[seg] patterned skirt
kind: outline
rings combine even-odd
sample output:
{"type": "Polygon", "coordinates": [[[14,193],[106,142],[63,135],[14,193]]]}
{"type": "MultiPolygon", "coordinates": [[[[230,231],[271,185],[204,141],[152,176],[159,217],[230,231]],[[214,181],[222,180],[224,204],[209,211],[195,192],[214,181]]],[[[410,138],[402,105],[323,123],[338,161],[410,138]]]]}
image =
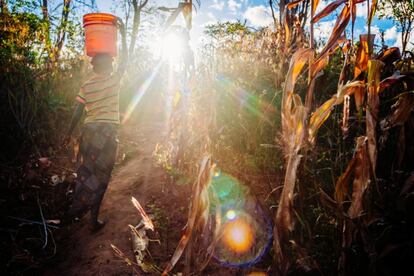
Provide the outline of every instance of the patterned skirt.
{"type": "Polygon", "coordinates": [[[117,136],[117,125],[108,123],[88,123],[83,126],[80,142],[80,165],[77,170],[77,175],[76,186],[72,204],[68,214],[72,217],[79,217],[83,215],[88,211],[96,212],[95,216],[97,216],[101,202],[106,191],[116,159],[118,143],[117,136]]]}

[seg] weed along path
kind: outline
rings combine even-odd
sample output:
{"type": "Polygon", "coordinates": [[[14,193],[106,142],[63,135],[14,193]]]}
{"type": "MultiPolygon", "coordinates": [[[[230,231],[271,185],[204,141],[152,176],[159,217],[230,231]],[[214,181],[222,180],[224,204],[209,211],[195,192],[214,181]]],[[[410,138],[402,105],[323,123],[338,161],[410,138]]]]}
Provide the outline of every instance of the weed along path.
{"type": "Polygon", "coordinates": [[[137,274],[126,262],[116,255],[111,247],[111,243],[118,248],[131,260],[135,261],[132,248],[131,231],[128,225],[137,225],[141,219],[140,215],[131,203],[131,197],[135,197],[154,220],[155,228],[154,233],[148,233],[149,237],[162,241],[161,243],[151,242],[150,247],[152,262],[160,266],[164,265],[170,258],[180,237],[183,228],[186,222],[187,206],[190,187],[177,185],[170,183],[169,178],[162,169],[155,166],[152,161],[152,153],[159,138],[159,126],[155,124],[150,126],[138,126],[124,127],[120,135],[120,155],[126,154],[125,161],[115,167],[100,213],[100,217],[108,219],[108,223],[100,232],[92,234],[89,229],[89,214],[79,222],[59,231],[56,235],[58,244],[56,259],[47,268],[44,275],[128,275],[137,274]],[[134,140],[129,139],[134,136],[134,140]]]}

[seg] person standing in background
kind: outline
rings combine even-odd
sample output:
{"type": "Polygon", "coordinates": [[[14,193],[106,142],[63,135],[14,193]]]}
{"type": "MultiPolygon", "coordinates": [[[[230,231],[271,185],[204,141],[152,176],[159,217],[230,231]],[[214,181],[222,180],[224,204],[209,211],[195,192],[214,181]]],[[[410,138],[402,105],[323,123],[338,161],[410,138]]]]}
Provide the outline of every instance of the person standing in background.
{"type": "Polygon", "coordinates": [[[70,139],[73,131],[85,111],[86,115],[81,131],[79,155],[80,153],[80,164],[77,170],[77,175],[76,186],[72,203],[64,219],[65,220],[71,221],[84,215],[90,210],[91,224],[91,231],[94,232],[102,228],[106,222],[98,219],[100,207],[109,182],[116,158],[118,144],[117,135],[118,127],[120,123],[119,104],[119,96],[120,82],[126,68],[127,58],[127,53],[125,27],[121,19],[117,18],[116,23],[122,37],[122,48],[120,56],[120,62],[116,72],[113,71],[113,58],[109,54],[103,53],[99,53],[94,56],[91,61],[93,68],[93,74],[90,79],[83,84],[76,98],[77,105],[70,124],[65,140],[66,145],[70,139]]]}

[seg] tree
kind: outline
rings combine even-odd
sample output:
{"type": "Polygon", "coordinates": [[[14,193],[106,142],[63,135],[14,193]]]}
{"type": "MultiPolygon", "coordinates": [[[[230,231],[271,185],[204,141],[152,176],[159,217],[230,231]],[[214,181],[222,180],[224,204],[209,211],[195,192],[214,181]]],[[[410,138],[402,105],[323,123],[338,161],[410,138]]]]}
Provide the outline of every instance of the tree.
{"type": "Polygon", "coordinates": [[[147,5],[148,1],[149,0],[131,0],[133,1],[128,3],[132,4],[132,5],[134,12],[132,27],[131,37],[129,49],[129,55],[132,56],[134,52],[136,42],[138,34],[138,32],[141,20],[141,12],[143,8],[147,5]]]}
{"type": "Polygon", "coordinates": [[[59,59],[60,53],[65,41],[69,14],[71,9],[71,5],[72,1],[70,0],[64,0],[63,3],[62,13],[61,17],[60,24],[57,31],[57,35],[54,48],[53,49],[53,53],[52,58],[55,62],[59,59]]]}
{"type": "Polygon", "coordinates": [[[384,18],[391,19],[398,24],[401,31],[402,47],[402,52],[405,52],[410,38],[410,34],[413,29],[414,17],[414,0],[407,0],[403,1],[399,0],[384,0],[379,2],[379,7],[380,9],[378,14],[380,18],[384,18]]]}
{"type": "MultiPolygon", "coordinates": [[[[43,0],[38,2],[38,6],[41,10],[43,24],[45,52],[47,53],[47,61],[55,63],[59,60],[62,49],[66,42],[68,33],[68,30],[77,23],[69,18],[71,13],[75,9],[79,7],[88,7],[92,9],[96,8],[95,0],[81,1],[66,0],[54,2],[54,1],[43,0]]],[[[37,3],[35,0],[33,3],[37,3]]]]}
{"type": "Polygon", "coordinates": [[[7,12],[8,11],[7,4],[7,0],[0,0],[0,12],[3,13],[7,12]]]}
{"type": "Polygon", "coordinates": [[[45,49],[48,56],[49,57],[51,52],[51,48],[50,29],[50,21],[49,17],[48,0],[42,0],[41,4],[42,16],[44,27],[45,39],[44,37],[45,45],[45,49]]]}

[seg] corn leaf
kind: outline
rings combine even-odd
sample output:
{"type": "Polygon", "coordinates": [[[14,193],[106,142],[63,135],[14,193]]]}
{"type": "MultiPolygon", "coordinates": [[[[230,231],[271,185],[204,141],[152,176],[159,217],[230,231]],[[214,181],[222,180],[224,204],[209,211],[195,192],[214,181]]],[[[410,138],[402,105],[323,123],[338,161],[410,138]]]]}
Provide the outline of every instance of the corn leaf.
{"type": "Polygon", "coordinates": [[[335,199],[340,206],[349,194],[351,180],[353,177],[352,190],[352,195],[351,204],[347,212],[350,218],[355,218],[361,215],[363,211],[363,201],[364,195],[370,183],[370,173],[371,169],[368,155],[367,144],[368,140],[366,136],[362,136],[357,138],[356,150],[344,173],[341,175],[336,184],[335,191],[335,199]]]}
{"type": "MultiPolygon", "coordinates": [[[[332,2],[328,5],[325,8],[312,18],[312,23],[316,23],[326,16],[328,16],[341,5],[348,2],[352,2],[349,0],[337,0],[332,2]]],[[[359,3],[365,2],[367,0],[354,0],[353,3],[353,5],[355,5],[359,3]]],[[[316,8],[316,6],[314,9],[315,12],[316,8]]]]}
{"type": "Polygon", "coordinates": [[[294,148],[297,150],[301,147],[302,141],[301,141],[304,134],[304,126],[306,119],[306,112],[299,96],[293,93],[294,87],[298,77],[306,64],[314,52],[312,49],[306,49],[302,48],[302,49],[297,50],[291,59],[289,71],[286,79],[282,102],[282,127],[283,139],[285,139],[286,151],[289,155],[294,148]]]}
{"type": "Polygon", "coordinates": [[[328,53],[334,48],[337,46],[339,38],[341,37],[345,30],[349,22],[350,18],[350,10],[348,6],[346,5],[339,16],[338,17],[336,22],[332,31],[332,33],[326,44],[319,55],[319,57],[322,57],[328,53]]]}
{"type": "Polygon", "coordinates": [[[350,11],[351,17],[351,34],[352,36],[354,32],[354,28],[356,16],[356,5],[355,0],[349,0],[349,2],[348,2],[350,7],[351,13],[350,11]]]}
{"type": "Polygon", "coordinates": [[[307,63],[314,53],[315,52],[311,49],[301,48],[294,53],[291,59],[288,72],[285,83],[285,93],[290,93],[294,91],[294,87],[296,83],[298,77],[306,63],[307,63]]]}
{"type": "Polygon", "coordinates": [[[363,34],[361,35],[360,36],[360,44],[357,51],[356,64],[355,62],[354,78],[358,78],[360,74],[366,71],[368,67],[369,52],[372,51],[375,35],[370,35],[370,39],[367,34],[363,34]],[[367,40],[369,39],[370,41],[367,40]]]}
{"type": "Polygon", "coordinates": [[[182,11],[184,19],[185,19],[187,29],[189,29],[189,31],[192,27],[192,3],[190,2],[185,2],[184,4],[183,2],[183,7],[182,11]]]}
{"type": "Polygon", "coordinates": [[[401,190],[400,195],[403,196],[410,196],[414,190],[414,175],[412,175],[408,177],[404,183],[404,184],[401,190]]]}
{"type": "Polygon", "coordinates": [[[173,268],[180,258],[191,238],[196,227],[199,229],[204,227],[208,214],[209,205],[207,189],[210,182],[213,167],[210,156],[204,156],[201,162],[197,179],[193,185],[192,192],[192,197],[191,204],[188,216],[187,226],[186,227],[185,232],[181,238],[175,251],[170,261],[167,265],[162,275],[167,275],[173,268]]]}
{"type": "Polygon", "coordinates": [[[377,5],[377,0],[372,0],[372,2],[369,13],[368,20],[368,25],[371,25],[371,23],[375,13],[377,5]]]}
{"type": "Polygon", "coordinates": [[[343,107],[343,112],[342,125],[341,127],[344,135],[345,137],[348,133],[349,127],[348,123],[349,119],[350,107],[350,96],[348,95],[347,94],[344,98],[343,107]]]}
{"type": "Polygon", "coordinates": [[[131,266],[135,263],[129,259],[120,249],[115,246],[116,245],[111,244],[111,247],[118,256],[119,257],[125,261],[125,263],[126,263],[130,266],[131,266]]]}
{"type": "Polygon", "coordinates": [[[304,1],[302,0],[296,0],[292,2],[291,2],[286,5],[286,8],[290,10],[291,9],[295,8],[297,6],[302,2],[304,1]]]}
{"type": "Polygon", "coordinates": [[[317,74],[324,68],[328,65],[329,61],[329,56],[327,53],[325,56],[319,57],[312,63],[311,68],[311,76],[312,78],[316,77],[317,74]]]}
{"type": "Polygon", "coordinates": [[[357,111],[358,110],[360,110],[364,102],[365,96],[366,93],[365,88],[361,87],[361,88],[356,89],[354,96],[354,99],[357,111]]]}
{"type": "Polygon", "coordinates": [[[314,0],[313,3],[312,9],[313,13],[315,13],[317,9],[319,2],[319,0],[314,0]]]}
{"type": "Polygon", "coordinates": [[[285,174],[284,184],[275,218],[276,222],[274,228],[274,247],[276,258],[281,269],[286,272],[289,266],[290,260],[285,254],[286,249],[283,247],[289,244],[288,234],[293,230],[293,220],[292,216],[293,212],[293,197],[296,180],[296,176],[297,170],[301,157],[298,153],[302,146],[305,135],[306,125],[307,111],[301,100],[300,96],[293,92],[296,82],[306,63],[313,57],[314,53],[313,49],[307,49],[301,48],[294,53],[291,59],[288,73],[286,78],[282,102],[282,108],[281,112],[282,118],[282,135],[285,146],[285,153],[287,157],[287,166],[285,174]]]}
{"type": "Polygon", "coordinates": [[[400,71],[395,71],[393,75],[381,81],[379,86],[379,92],[381,92],[386,89],[392,86],[396,83],[400,81],[400,80],[405,78],[406,76],[407,75],[402,75],[398,72],[400,71]]]}
{"type": "Polygon", "coordinates": [[[144,224],[147,229],[154,230],[154,225],[151,219],[150,219],[141,205],[133,196],[131,199],[131,200],[134,206],[138,211],[142,217],[144,224]]]}
{"type": "Polygon", "coordinates": [[[399,48],[397,47],[391,47],[387,49],[386,49],[379,54],[377,58],[386,64],[389,65],[396,61],[401,59],[401,53],[399,48]]]}
{"type": "Polygon", "coordinates": [[[351,204],[348,210],[348,214],[351,219],[357,218],[362,214],[364,210],[363,205],[363,200],[365,193],[369,186],[370,182],[370,175],[371,169],[367,145],[368,140],[367,137],[359,137],[357,140],[357,148],[355,165],[354,170],[354,179],[352,187],[352,195],[351,204]]]}
{"type": "Polygon", "coordinates": [[[350,64],[350,59],[351,51],[350,53],[351,46],[351,42],[350,40],[346,40],[341,50],[345,56],[345,59],[340,73],[338,83],[339,85],[343,85],[345,83],[347,74],[350,64]]]}
{"type": "Polygon", "coordinates": [[[314,78],[329,62],[329,56],[335,52],[339,47],[340,44],[345,42],[347,41],[344,35],[343,37],[338,38],[332,46],[330,50],[325,52],[323,55],[319,55],[314,61],[311,66],[311,78],[314,78]]]}
{"type": "Polygon", "coordinates": [[[350,162],[349,162],[345,171],[338,179],[336,183],[334,197],[336,202],[340,205],[344,202],[347,195],[348,195],[349,189],[349,185],[355,166],[357,158],[355,154],[354,155],[350,162]]]}
{"type": "Polygon", "coordinates": [[[285,34],[284,32],[285,40],[285,50],[288,49],[289,44],[291,39],[291,29],[290,25],[288,21],[287,14],[287,9],[285,9],[284,16],[284,28],[285,34]]]}
{"type": "Polygon", "coordinates": [[[412,93],[408,93],[400,95],[398,100],[392,107],[392,113],[381,122],[381,128],[384,132],[385,131],[391,128],[399,125],[403,125],[409,118],[411,114],[411,113],[414,109],[414,94],[412,93]]]}
{"type": "Polygon", "coordinates": [[[379,89],[381,70],[383,66],[383,62],[376,60],[369,60],[368,65],[368,95],[367,100],[366,123],[366,130],[368,141],[368,148],[371,165],[374,170],[374,177],[375,173],[377,154],[377,148],[376,131],[377,121],[379,110],[379,89]]]}
{"type": "Polygon", "coordinates": [[[312,115],[310,119],[308,133],[309,131],[309,139],[311,143],[313,143],[316,136],[317,131],[321,126],[328,118],[333,108],[336,104],[337,100],[336,95],[335,96],[328,100],[317,109],[312,115]]]}
{"type": "Polygon", "coordinates": [[[343,103],[345,95],[351,95],[358,89],[365,86],[364,81],[355,81],[339,87],[337,93],[332,98],[328,100],[318,108],[315,111],[311,116],[309,121],[308,132],[308,138],[310,143],[314,143],[314,140],[316,137],[317,132],[322,125],[329,117],[331,112],[336,105],[343,103]]]}
{"type": "Polygon", "coordinates": [[[275,220],[274,233],[274,248],[276,260],[278,264],[282,271],[282,275],[286,274],[290,264],[290,259],[285,253],[286,249],[283,247],[289,243],[289,234],[293,229],[293,222],[292,218],[293,204],[294,190],[296,179],[296,175],[298,166],[301,159],[301,156],[297,154],[292,155],[288,156],[288,160],[286,170],[282,193],[280,198],[279,205],[277,211],[275,220]]]}
{"type": "MultiPolygon", "coordinates": [[[[316,15],[312,18],[312,23],[316,23],[322,19],[323,18],[329,15],[341,5],[347,2],[349,0],[337,0],[332,2],[328,5],[321,11],[316,15]]],[[[316,10],[316,9],[317,8],[313,9],[316,10]]]]}

